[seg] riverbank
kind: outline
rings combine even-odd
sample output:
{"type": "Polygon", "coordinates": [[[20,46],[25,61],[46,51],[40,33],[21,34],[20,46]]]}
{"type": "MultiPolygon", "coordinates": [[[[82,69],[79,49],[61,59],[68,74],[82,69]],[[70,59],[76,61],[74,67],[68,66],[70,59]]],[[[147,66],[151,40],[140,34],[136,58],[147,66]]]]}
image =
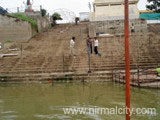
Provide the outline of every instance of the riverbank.
{"type": "MultiPolygon", "coordinates": [[[[86,41],[88,33],[88,23],[81,23],[77,25],[71,24],[58,25],[52,28],[45,32],[40,33],[27,42],[22,45],[22,47],[19,47],[18,56],[6,57],[0,58],[0,71],[1,81],[12,82],[14,81],[19,82],[24,81],[28,82],[37,81],[74,81],[114,81],[115,72],[117,75],[117,82],[121,81],[119,79],[119,75],[123,82],[124,80],[125,61],[124,52],[124,36],[116,33],[111,36],[96,37],[99,41],[99,53],[101,53],[101,57],[95,55],[94,52],[90,56],[90,63],[88,57],[86,45],[86,41]],[[70,41],[73,36],[76,38],[75,50],[76,56],[70,55],[70,41]],[[92,73],[88,73],[89,70],[92,73]]],[[[156,85],[152,85],[156,79],[153,80],[153,75],[147,71],[158,68],[158,64],[160,61],[160,54],[159,49],[160,47],[159,34],[150,33],[137,33],[130,35],[130,62],[131,76],[131,85],[137,85],[138,69],[139,71],[139,83],[142,85],[144,82],[147,87],[150,83],[152,87],[156,85]]]]}
{"type": "MultiPolygon", "coordinates": [[[[125,83],[124,75],[116,74],[113,75],[111,71],[101,71],[97,72],[94,72],[89,74],[87,73],[77,73],[77,74],[73,72],[57,73],[46,73],[28,74],[23,74],[25,75],[20,74],[10,75],[11,76],[0,75],[0,83],[37,83],[53,83],[57,82],[62,83],[79,82],[85,83],[86,82],[114,82],[122,84],[126,84],[125,83]]],[[[138,80],[137,81],[136,76],[134,76],[134,81],[131,75],[130,84],[132,86],[142,88],[150,88],[159,89],[160,87],[160,79],[156,78],[148,79],[150,78],[146,79],[139,79],[139,83],[138,80]],[[150,81],[147,81],[148,80],[150,81]]]]}

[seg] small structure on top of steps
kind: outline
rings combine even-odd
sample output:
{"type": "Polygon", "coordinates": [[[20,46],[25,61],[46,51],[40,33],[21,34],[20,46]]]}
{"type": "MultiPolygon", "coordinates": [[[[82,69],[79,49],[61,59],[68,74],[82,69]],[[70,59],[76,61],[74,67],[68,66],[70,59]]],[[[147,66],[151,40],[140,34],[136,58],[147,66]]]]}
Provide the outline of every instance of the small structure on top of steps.
{"type": "MultiPolygon", "coordinates": [[[[93,11],[95,12],[91,13],[90,17],[90,21],[96,21],[113,20],[120,20],[124,19],[124,0],[94,0],[94,4],[93,5],[94,9],[93,11]]],[[[139,18],[139,12],[137,6],[137,4],[139,0],[129,0],[129,14],[130,19],[135,19],[139,18]]]]}

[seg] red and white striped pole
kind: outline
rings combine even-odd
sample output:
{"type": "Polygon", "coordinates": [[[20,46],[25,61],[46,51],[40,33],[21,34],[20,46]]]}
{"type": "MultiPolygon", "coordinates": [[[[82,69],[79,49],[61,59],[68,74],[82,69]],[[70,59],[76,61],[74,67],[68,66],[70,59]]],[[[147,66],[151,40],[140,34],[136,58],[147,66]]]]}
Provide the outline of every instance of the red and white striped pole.
{"type": "Polygon", "coordinates": [[[125,24],[124,28],[125,26],[125,32],[124,30],[125,34],[125,72],[126,76],[125,74],[126,78],[125,76],[126,84],[126,109],[127,107],[126,112],[126,120],[130,120],[130,65],[129,50],[129,15],[128,10],[129,12],[128,8],[129,10],[128,0],[125,0],[125,24]]]}

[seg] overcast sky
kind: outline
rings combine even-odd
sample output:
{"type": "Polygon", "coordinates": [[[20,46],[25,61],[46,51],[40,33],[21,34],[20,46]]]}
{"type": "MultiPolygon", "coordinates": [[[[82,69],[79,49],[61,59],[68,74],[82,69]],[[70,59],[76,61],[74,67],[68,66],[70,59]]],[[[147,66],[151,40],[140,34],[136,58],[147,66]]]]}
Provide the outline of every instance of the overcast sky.
{"type": "MultiPolygon", "coordinates": [[[[34,2],[33,6],[37,6],[41,5],[44,7],[42,8],[48,9],[46,10],[50,13],[52,13],[55,9],[64,8],[68,9],[76,13],[77,16],[79,12],[84,12],[89,11],[88,4],[88,2],[92,2],[95,0],[34,0],[34,2]]],[[[10,8],[10,10],[11,10],[15,9],[16,11],[16,7],[22,7],[22,6],[24,7],[23,1],[28,1],[26,0],[0,0],[0,6],[4,7],[5,8],[10,8]]],[[[145,10],[145,6],[147,2],[147,0],[139,0],[138,7],[138,9],[143,10],[145,10]]]]}

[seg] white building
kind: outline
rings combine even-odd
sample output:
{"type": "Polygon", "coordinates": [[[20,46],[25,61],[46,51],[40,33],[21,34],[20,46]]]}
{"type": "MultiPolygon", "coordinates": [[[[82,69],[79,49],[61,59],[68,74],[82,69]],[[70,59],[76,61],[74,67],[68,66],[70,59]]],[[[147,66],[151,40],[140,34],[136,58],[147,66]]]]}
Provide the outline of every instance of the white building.
{"type": "MultiPolygon", "coordinates": [[[[120,20],[124,19],[124,0],[95,0],[93,5],[94,11],[94,12],[90,14],[90,21],[96,21],[113,20],[120,20]]],[[[138,9],[137,4],[139,0],[129,0],[129,11],[130,19],[134,19],[139,18],[139,13],[138,9]]]]}

